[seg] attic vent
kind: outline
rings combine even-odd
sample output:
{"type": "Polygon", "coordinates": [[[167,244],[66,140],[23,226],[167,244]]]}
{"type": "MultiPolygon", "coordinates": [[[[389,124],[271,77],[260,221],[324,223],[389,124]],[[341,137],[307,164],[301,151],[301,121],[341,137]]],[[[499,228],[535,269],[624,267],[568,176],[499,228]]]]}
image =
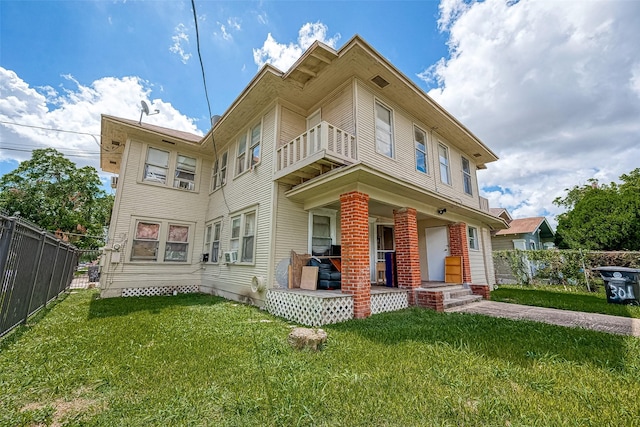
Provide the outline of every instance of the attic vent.
{"type": "Polygon", "coordinates": [[[116,146],[120,146],[122,144],[118,141],[112,141],[112,145],[116,146]]]}
{"type": "Polygon", "coordinates": [[[174,145],[175,145],[175,142],[170,141],[162,139],[164,140],[161,141],[169,144],[174,145]]]}
{"type": "Polygon", "coordinates": [[[116,165],[118,163],[116,161],[110,160],[109,163],[112,164],[116,165]]]}
{"type": "Polygon", "coordinates": [[[389,83],[383,78],[379,75],[378,75],[370,80],[381,88],[382,88],[386,87],[389,83]]]}
{"type": "Polygon", "coordinates": [[[482,156],[481,155],[480,153],[479,153],[474,153],[473,156],[477,158],[482,156]]]}

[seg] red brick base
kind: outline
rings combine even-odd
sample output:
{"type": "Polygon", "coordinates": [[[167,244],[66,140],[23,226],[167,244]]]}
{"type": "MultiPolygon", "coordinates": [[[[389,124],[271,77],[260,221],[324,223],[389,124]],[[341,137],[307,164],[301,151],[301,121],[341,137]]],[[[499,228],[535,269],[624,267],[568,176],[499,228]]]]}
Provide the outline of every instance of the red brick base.
{"type": "Polygon", "coordinates": [[[489,300],[490,298],[490,287],[487,285],[478,285],[470,284],[470,288],[473,294],[475,295],[479,295],[483,297],[483,299],[489,300]]]}
{"type": "Polygon", "coordinates": [[[439,291],[431,291],[422,289],[418,289],[413,292],[411,292],[415,294],[415,302],[418,307],[426,308],[435,310],[439,312],[444,312],[444,294],[439,291]]]}

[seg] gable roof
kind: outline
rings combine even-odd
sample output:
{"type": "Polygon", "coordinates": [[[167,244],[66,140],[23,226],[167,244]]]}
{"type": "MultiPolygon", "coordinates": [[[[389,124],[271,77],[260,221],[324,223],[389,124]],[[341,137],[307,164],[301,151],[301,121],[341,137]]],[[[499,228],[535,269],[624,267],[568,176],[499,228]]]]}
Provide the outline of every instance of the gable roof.
{"type": "Polygon", "coordinates": [[[503,219],[508,223],[512,221],[513,220],[511,216],[508,211],[504,208],[490,208],[489,210],[490,214],[503,219]]]}
{"type": "Polygon", "coordinates": [[[553,237],[555,234],[547,221],[545,217],[531,217],[529,218],[513,219],[509,224],[509,228],[497,231],[494,236],[501,236],[519,234],[536,233],[539,229],[541,237],[553,237]]]}

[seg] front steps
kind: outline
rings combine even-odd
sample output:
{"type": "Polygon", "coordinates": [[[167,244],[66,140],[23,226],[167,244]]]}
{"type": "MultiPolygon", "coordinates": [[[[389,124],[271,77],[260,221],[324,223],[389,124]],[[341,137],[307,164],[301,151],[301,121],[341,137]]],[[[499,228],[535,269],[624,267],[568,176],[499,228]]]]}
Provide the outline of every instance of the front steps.
{"type": "Polygon", "coordinates": [[[445,311],[451,308],[473,303],[483,299],[482,295],[478,295],[474,294],[471,288],[460,285],[447,285],[435,286],[430,285],[416,289],[417,304],[420,306],[433,309],[437,311],[445,311]]]}

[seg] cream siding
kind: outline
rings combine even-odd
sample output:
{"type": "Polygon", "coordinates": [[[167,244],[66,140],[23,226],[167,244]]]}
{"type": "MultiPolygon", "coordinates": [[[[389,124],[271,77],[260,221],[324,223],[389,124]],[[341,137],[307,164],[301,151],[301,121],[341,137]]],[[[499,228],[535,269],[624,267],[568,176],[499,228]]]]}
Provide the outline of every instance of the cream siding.
{"type": "Polygon", "coordinates": [[[492,241],[490,231],[488,228],[482,227],[481,242],[483,246],[484,252],[484,256],[486,277],[487,283],[492,289],[496,282],[495,277],[495,269],[493,261],[492,250],[492,241]]]}
{"type": "MultiPolygon", "coordinates": [[[[275,139],[275,129],[276,107],[272,106],[269,110],[249,123],[240,132],[245,132],[259,121],[262,120],[261,160],[254,168],[234,177],[231,172],[224,187],[212,193],[209,202],[206,217],[207,224],[218,218],[222,218],[222,225],[220,245],[221,256],[218,264],[206,263],[202,276],[202,291],[216,294],[238,300],[262,304],[265,292],[253,292],[251,288],[253,277],[261,277],[268,285],[268,271],[270,258],[272,202],[272,167],[275,139]],[[231,217],[249,212],[256,210],[256,225],[254,263],[247,266],[240,262],[228,265],[224,263],[224,252],[229,250],[231,217]]],[[[237,133],[229,144],[225,144],[219,151],[223,152],[227,146],[235,163],[237,133]]]]}
{"type": "Polygon", "coordinates": [[[494,251],[505,250],[513,250],[514,248],[513,239],[519,236],[500,236],[492,238],[492,248],[494,251]]]}
{"type": "Polygon", "coordinates": [[[350,81],[331,94],[318,106],[322,111],[322,120],[327,122],[351,134],[355,134],[354,118],[353,111],[353,89],[350,81]]]}
{"type": "MultiPolygon", "coordinates": [[[[120,262],[110,262],[115,254],[111,251],[102,272],[103,277],[101,284],[105,296],[119,296],[123,288],[133,288],[159,286],[200,285],[200,274],[194,271],[194,265],[198,265],[200,258],[204,223],[202,219],[206,210],[209,178],[210,161],[199,158],[198,154],[177,146],[152,145],[153,147],[171,152],[170,163],[175,161],[175,154],[179,153],[197,158],[196,178],[198,191],[189,191],[171,188],[172,181],[165,186],[141,182],[148,144],[137,140],[128,140],[118,185],[119,189],[113,215],[118,220],[112,221],[109,232],[111,246],[117,244],[120,248],[119,252],[120,262]],[[131,250],[135,229],[135,224],[138,219],[158,221],[165,225],[171,224],[181,224],[190,226],[189,234],[187,262],[163,262],[164,253],[158,252],[158,261],[130,261],[131,250]]],[[[166,240],[166,225],[161,231],[160,240],[166,240]]]]}
{"type": "Polygon", "coordinates": [[[473,196],[466,195],[463,185],[461,156],[464,154],[452,143],[443,138],[424,124],[419,122],[399,106],[390,102],[381,94],[374,91],[368,86],[361,82],[357,82],[357,125],[358,157],[360,161],[409,182],[448,197],[467,206],[478,209],[480,205],[476,174],[477,169],[472,156],[465,154],[470,163],[473,192],[473,196]],[[393,159],[375,151],[375,123],[374,108],[376,100],[392,110],[393,114],[394,147],[395,155],[393,159]],[[416,170],[415,163],[414,124],[427,133],[427,150],[429,173],[425,174],[416,170]],[[445,145],[449,151],[449,164],[451,179],[451,185],[441,183],[438,158],[438,143],[445,145]]]}

